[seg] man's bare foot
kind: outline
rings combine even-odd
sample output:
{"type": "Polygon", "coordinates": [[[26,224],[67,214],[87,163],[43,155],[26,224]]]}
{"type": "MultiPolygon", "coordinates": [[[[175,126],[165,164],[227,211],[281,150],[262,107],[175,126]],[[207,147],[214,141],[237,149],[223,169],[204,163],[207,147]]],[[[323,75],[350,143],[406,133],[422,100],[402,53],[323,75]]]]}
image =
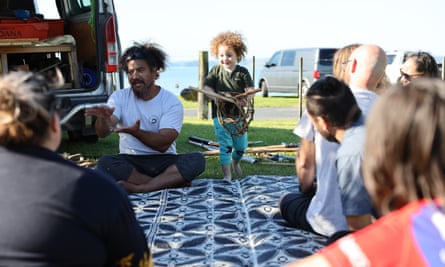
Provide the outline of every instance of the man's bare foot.
{"type": "Polygon", "coordinates": [[[145,184],[150,182],[153,178],[147,175],[145,175],[141,173],[134,169],[130,175],[127,180],[127,182],[138,185],[139,184],[145,184]]]}

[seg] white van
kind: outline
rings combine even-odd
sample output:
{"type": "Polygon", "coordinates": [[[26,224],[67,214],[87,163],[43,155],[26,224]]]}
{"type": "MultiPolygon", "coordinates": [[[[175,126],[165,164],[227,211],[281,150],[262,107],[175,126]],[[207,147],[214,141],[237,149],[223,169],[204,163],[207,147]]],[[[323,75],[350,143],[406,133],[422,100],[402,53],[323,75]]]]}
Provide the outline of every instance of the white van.
{"type": "Polygon", "coordinates": [[[303,60],[302,64],[303,68],[302,73],[302,90],[304,95],[307,90],[316,80],[332,74],[333,57],[338,48],[295,48],[293,49],[285,49],[276,51],[266,63],[261,72],[259,78],[259,88],[261,88],[263,97],[267,97],[271,93],[287,93],[299,95],[298,89],[300,58],[303,60]]]}

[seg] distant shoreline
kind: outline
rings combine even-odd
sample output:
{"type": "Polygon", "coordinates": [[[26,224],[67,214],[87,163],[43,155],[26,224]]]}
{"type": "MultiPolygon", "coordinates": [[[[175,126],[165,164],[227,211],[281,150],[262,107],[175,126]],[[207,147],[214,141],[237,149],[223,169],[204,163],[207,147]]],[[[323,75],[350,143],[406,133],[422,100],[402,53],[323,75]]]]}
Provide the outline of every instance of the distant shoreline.
{"type": "MultiPolygon", "coordinates": [[[[173,67],[198,67],[199,65],[199,60],[184,60],[180,61],[173,61],[168,64],[168,66],[173,67]]],[[[265,64],[264,63],[269,59],[265,58],[255,58],[255,65],[261,64],[259,65],[263,66],[265,64]]],[[[247,58],[240,62],[240,66],[241,65],[247,66],[252,64],[252,62],[253,58],[247,58]]],[[[219,63],[217,62],[219,61],[214,60],[209,60],[209,66],[213,66],[219,63]]]]}

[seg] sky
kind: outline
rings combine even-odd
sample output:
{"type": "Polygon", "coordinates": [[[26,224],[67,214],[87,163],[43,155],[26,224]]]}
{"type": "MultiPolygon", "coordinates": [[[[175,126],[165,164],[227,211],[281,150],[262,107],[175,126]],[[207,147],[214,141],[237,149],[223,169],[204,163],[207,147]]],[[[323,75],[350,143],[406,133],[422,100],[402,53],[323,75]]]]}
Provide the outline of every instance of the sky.
{"type": "Polygon", "coordinates": [[[275,50],[286,48],[321,47],[340,47],[352,43],[374,43],[381,46],[384,50],[420,50],[429,52],[436,56],[445,56],[445,35],[442,29],[445,24],[445,0],[439,0],[279,0],[226,0],[222,1],[206,0],[114,0],[118,18],[119,33],[123,49],[129,46],[135,41],[140,42],[148,41],[159,43],[169,56],[170,61],[197,60],[200,51],[209,51],[210,40],[222,31],[237,31],[243,35],[248,48],[247,57],[269,58],[275,50]]]}

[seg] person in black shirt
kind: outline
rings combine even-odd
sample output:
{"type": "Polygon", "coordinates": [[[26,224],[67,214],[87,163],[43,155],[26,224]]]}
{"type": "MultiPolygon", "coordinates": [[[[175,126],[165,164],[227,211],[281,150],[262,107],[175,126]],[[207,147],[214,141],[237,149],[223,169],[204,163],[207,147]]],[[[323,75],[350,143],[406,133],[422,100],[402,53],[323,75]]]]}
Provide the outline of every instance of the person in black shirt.
{"type": "Polygon", "coordinates": [[[142,230],[136,219],[125,190],[115,183],[114,179],[103,172],[80,167],[60,156],[56,151],[61,141],[61,129],[58,113],[58,101],[52,93],[52,84],[39,75],[25,72],[17,72],[3,75],[0,80],[0,195],[0,266],[152,266],[151,254],[142,230]]]}

